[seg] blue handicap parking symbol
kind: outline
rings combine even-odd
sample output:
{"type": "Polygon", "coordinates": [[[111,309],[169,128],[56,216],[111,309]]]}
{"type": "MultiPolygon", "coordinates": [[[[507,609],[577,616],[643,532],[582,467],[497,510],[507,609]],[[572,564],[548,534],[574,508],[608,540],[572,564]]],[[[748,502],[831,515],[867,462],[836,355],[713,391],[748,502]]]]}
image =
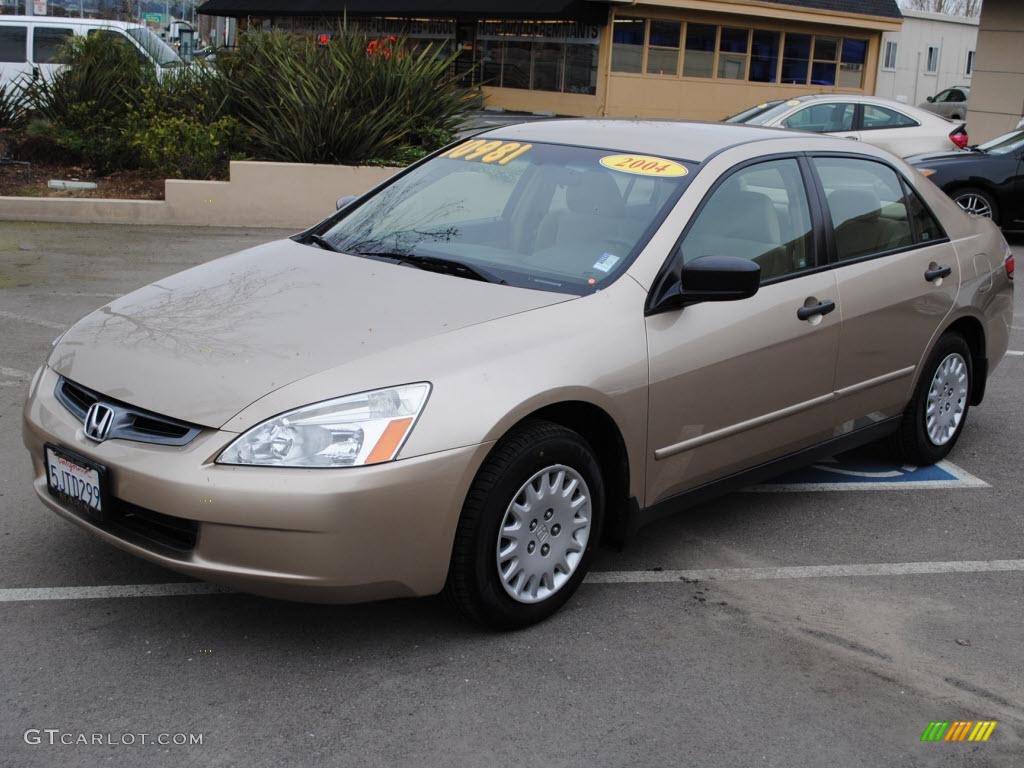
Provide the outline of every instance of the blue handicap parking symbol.
{"type": "Polygon", "coordinates": [[[989,487],[985,482],[947,460],[931,466],[919,467],[895,462],[875,446],[851,451],[786,474],[749,489],[756,492],[867,490],[912,490],[926,488],[966,488],[989,487]]]}

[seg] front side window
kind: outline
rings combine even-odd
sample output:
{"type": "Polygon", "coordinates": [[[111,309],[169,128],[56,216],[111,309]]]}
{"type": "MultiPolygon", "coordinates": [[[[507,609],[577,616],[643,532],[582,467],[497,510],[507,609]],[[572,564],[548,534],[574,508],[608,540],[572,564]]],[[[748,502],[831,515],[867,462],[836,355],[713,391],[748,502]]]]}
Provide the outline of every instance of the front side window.
{"type": "Polygon", "coordinates": [[[62,45],[71,39],[73,32],[70,28],[35,27],[33,31],[33,62],[38,63],[53,63],[62,45]]]}
{"type": "Polygon", "coordinates": [[[757,164],[736,171],[717,187],[700,210],[680,246],[683,261],[687,262],[706,256],[732,256],[753,260],[760,265],[762,282],[798,273],[814,266],[812,227],[806,191],[797,161],[793,159],[780,159],[757,164]]]}
{"type": "Polygon", "coordinates": [[[27,27],[0,26],[0,62],[11,63],[27,63],[27,27]]]}
{"type": "Polygon", "coordinates": [[[881,163],[853,158],[833,157],[817,157],[812,160],[825,191],[834,234],[838,260],[845,261],[867,257],[912,245],[914,241],[905,190],[895,171],[881,163]]]}
{"type": "Polygon", "coordinates": [[[427,262],[457,262],[496,282],[529,288],[581,294],[597,289],[619,276],[653,232],[654,227],[690,180],[688,164],[674,159],[571,146],[473,138],[411,170],[349,212],[342,213],[322,235],[343,259],[362,256],[421,265],[427,262]]]}
{"type": "Polygon", "coordinates": [[[966,101],[966,98],[962,90],[957,89],[949,89],[939,94],[935,99],[936,102],[951,103],[958,103],[966,101]]]}
{"type": "Polygon", "coordinates": [[[854,121],[855,105],[851,103],[825,103],[815,104],[798,111],[782,122],[785,127],[795,129],[821,133],[852,131],[854,121]]]}
{"type": "Polygon", "coordinates": [[[915,120],[895,110],[872,104],[863,104],[862,129],[867,130],[911,127],[919,125],[915,120]]]}

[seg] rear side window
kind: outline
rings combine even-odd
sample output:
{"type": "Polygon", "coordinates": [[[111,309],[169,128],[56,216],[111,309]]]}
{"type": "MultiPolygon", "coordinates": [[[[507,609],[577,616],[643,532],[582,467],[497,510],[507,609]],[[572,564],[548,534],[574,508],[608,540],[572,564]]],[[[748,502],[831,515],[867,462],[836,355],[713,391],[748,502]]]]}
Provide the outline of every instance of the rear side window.
{"type": "Polygon", "coordinates": [[[708,198],[680,246],[683,260],[687,262],[705,256],[732,256],[753,260],[761,266],[761,280],[766,281],[794,274],[814,266],[812,228],[806,192],[797,161],[793,159],[782,159],[757,164],[738,170],[726,179],[708,198]]]}
{"type": "Polygon", "coordinates": [[[27,27],[0,26],[0,62],[11,63],[20,63],[27,62],[27,27]]]}
{"type": "Polygon", "coordinates": [[[35,27],[33,31],[33,62],[38,63],[50,63],[54,62],[63,44],[73,36],[73,31],[67,28],[35,27]]]}
{"type": "Polygon", "coordinates": [[[827,104],[816,104],[801,110],[787,118],[783,123],[785,127],[795,129],[817,132],[832,132],[853,131],[855,106],[851,103],[829,103],[827,104]]]}
{"type": "Polygon", "coordinates": [[[862,128],[866,130],[907,127],[919,125],[915,120],[897,111],[876,105],[864,104],[862,123],[862,128]]]}
{"type": "Polygon", "coordinates": [[[834,232],[838,259],[842,261],[864,258],[913,245],[914,238],[904,186],[894,170],[882,163],[851,158],[821,157],[812,159],[825,191],[834,232]]]}
{"type": "Polygon", "coordinates": [[[904,187],[908,209],[913,226],[915,241],[922,244],[945,238],[946,234],[937,220],[924,204],[915,191],[911,189],[905,180],[901,180],[904,187]]]}

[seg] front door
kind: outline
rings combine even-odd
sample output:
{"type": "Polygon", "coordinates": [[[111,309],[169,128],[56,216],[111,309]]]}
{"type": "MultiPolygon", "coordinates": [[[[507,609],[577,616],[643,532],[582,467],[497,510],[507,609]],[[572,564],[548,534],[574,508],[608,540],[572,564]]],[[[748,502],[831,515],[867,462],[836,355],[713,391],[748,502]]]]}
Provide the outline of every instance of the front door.
{"type": "Polygon", "coordinates": [[[690,225],[674,258],[686,262],[706,256],[733,256],[752,259],[761,265],[762,286],[756,295],[742,301],[701,303],[647,318],[650,375],[646,504],[650,505],[688,489],[819,442],[832,434],[831,399],[838,348],[840,319],[833,271],[813,271],[825,261],[812,226],[804,173],[796,158],[783,158],[740,167],[710,192],[690,225]]]}
{"type": "Polygon", "coordinates": [[[836,380],[836,419],[843,430],[858,428],[901,413],[910,398],[914,374],[932,340],[952,308],[961,278],[956,253],[936,220],[906,182],[887,163],[861,158],[832,156],[812,159],[826,197],[834,243],[838,297],[842,307],[842,324],[836,380]]]}

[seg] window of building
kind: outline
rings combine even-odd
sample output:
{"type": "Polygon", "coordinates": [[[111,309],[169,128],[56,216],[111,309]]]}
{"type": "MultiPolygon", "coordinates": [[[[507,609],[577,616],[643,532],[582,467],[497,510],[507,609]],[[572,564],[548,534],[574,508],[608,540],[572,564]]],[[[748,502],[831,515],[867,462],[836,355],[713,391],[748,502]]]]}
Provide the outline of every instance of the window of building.
{"type": "Polygon", "coordinates": [[[723,27],[721,31],[718,62],[718,78],[744,80],[747,76],[747,58],[750,33],[750,29],[742,29],[723,27]]]}
{"type": "Polygon", "coordinates": [[[713,67],[717,36],[717,26],[713,25],[697,24],[688,23],[686,27],[686,46],[683,72],[684,76],[697,77],[712,77],[714,71],[713,67]]]}
{"type": "Polygon", "coordinates": [[[929,46],[927,49],[926,64],[926,73],[931,74],[935,74],[938,70],[940,48],[933,46],[929,46]]]}
{"type": "Polygon", "coordinates": [[[679,52],[682,26],[680,22],[652,19],[650,23],[646,73],[662,75],[676,75],[678,71],[679,52]]]}
{"type": "Polygon", "coordinates": [[[864,130],[885,129],[917,126],[918,124],[915,120],[904,114],[890,108],[864,103],[861,128],[864,130]]]}
{"type": "Polygon", "coordinates": [[[836,65],[839,47],[839,38],[815,36],[813,50],[813,60],[811,70],[811,83],[815,85],[834,86],[836,82],[836,65]]]}
{"type": "Polygon", "coordinates": [[[613,35],[612,60],[611,67],[613,71],[635,73],[641,73],[646,21],[640,18],[624,17],[626,18],[614,18],[613,35]]]}
{"type": "Polygon", "coordinates": [[[784,38],[781,83],[796,84],[806,84],[808,79],[812,35],[786,33],[784,38]]]}
{"type": "Polygon", "coordinates": [[[749,259],[760,264],[762,282],[794,274],[814,266],[811,220],[806,192],[797,162],[793,159],[782,159],[757,164],[739,170],[726,179],[708,198],[680,246],[682,257],[685,263],[704,256],[730,256],[749,259]],[[737,216],[736,211],[744,211],[744,216],[737,216]]]}
{"type": "Polygon", "coordinates": [[[0,62],[15,63],[22,63],[27,62],[27,27],[5,26],[0,26],[0,62]]]}
{"type": "Polygon", "coordinates": [[[752,35],[751,58],[749,80],[755,82],[775,83],[777,79],[779,46],[781,34],[777,32],[755,30],[752,35]]]}
{"type": "Polygon", "coordinates": [[[886,165],[871,161],[847,158],[815,158],[814,162],[826,194],[839,260],[848,260],[866,257],[913,245],[914,239],[904,189],[896,173],[886,165]]]}
{"type": "Polygon", "coordinates": [[[973,74],[975,55],[975,51],[970,49],[967,53],[966,65],[965,70],[965,75],[969,76],[973,74]]]}
{"type": "Polygon", "coordinates": [[[867,39],[844,38],[842,44],[839,71],[838,86],[846,88],[853,88],[860,89],[863,85],[863,77],[867,54],[868,43],[867,39]]]}
{"type": "Polygon", "coordinates": [[[555,23],[516,21],[512,22],[479,22],[477,28],[475,54],[477,69],[475,76],[481,84],[499,87],[586,94],[596,94],[599,28],[573,22],[555,23]]]}
{"type": "Polygon", "coordinates": [[[895,70],[896,66],[898,47],[897,41],[890,40],[885,42],[883,65],[883,69],[890,70],[895,70]]]}
{"type": "Polygon", "coordinates": [[[66,28],[34,27],[33,32],[33,62],[38,63],[53,63],[62,45],[73,36],[73,30],[66,28]]]}

